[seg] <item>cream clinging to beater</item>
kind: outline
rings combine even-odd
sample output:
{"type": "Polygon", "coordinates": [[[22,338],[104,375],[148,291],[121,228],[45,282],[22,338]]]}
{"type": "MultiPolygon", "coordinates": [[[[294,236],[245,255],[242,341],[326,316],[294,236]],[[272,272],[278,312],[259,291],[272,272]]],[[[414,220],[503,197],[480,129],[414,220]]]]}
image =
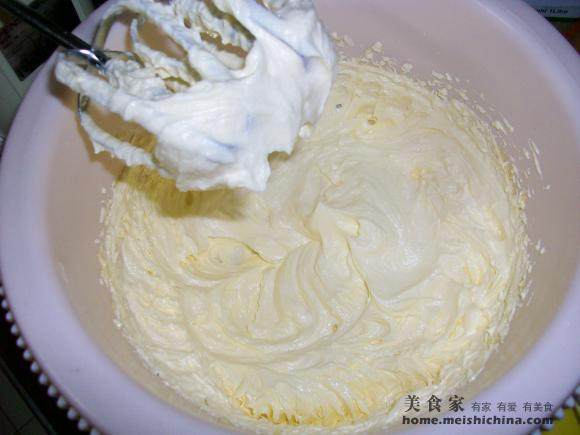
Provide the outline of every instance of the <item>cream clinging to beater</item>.
{"type": "Polygon", "coordinates": [[[129,121],[136,122],[156,136],[157,141],[151,153],[115,138],[100,128],[87,113],[81,115],[81,123],[98,151],[107,150],[130,166],[143,165],[158,170],[163,176],[174,178],[179,190],[206,189],[223,186],[264,190],[270,171],[267,155],[276,151],[291,152],[296,138],[308,134],[309,128],[320,116],[332,84],[335,66],[335,56],[330,38],[316,14],[311,0],[266,1],[261,4],[251,0],[217,0],[212,4],[199,0],[176,0],[167,4],[150,0],[120,0],[105,13],[104,20],[128,9],[141,17],[133,19],[130,30],[131,47],[143,64],[130,60],[114,59],[105,64],[105,81],[62,56],[57,63],[56,76],[60,81],[129,121]],[[152,22],[187,52],[181,60],[148,46],[140,35],[139,28],[144,19],[152,22]]]}

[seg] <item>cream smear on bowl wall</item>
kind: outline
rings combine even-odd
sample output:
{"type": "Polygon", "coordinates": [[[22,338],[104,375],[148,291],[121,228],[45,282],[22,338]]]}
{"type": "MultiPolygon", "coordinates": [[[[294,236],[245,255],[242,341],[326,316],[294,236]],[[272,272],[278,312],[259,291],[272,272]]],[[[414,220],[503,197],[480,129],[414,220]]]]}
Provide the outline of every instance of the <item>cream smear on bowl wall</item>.
{"type": "MultiPolygon", "coordinates": [[[[113,292],[117,323],[148,367],[195,406],[239,429],[292,432],[348,432],[385,427],[397,422],[404,409],[400,404],[408,394],[450,394],[475,377],[507,332],[511,318],[528,291],[526,278],[530,265],[524,208],[528,192],[515,168],[501,152],[512,127],[506,119],[460,87],[460,79],[436,71],[430,80],[411,79],[412,64],[401,65],[382,55],[379,42],[357,60],[341,56],[336,81],[324,111],[310,138],[298,140],[292,155],[271,155],[272,174],[264,193],[230,190],[183,192],[149,168],[127,168],[113,187],[113,196],[105,210],[101,255],[104,282],[113,292]]],[[[125,132],[118,136],[148,150],[154,139],[125,132]]],[[[334,35],[337,48],[353,42],[334,35]]]]}

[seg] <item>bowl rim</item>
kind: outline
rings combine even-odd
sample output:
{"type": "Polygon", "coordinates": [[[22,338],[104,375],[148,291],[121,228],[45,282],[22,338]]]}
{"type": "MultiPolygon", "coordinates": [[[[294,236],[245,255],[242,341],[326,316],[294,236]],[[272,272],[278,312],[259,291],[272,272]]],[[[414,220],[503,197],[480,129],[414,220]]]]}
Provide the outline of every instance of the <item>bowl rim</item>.
{"type": "MultiPolygon", "coordinates": [[[[35,137],[49,121],[40,111],[47,110],[36,103],[35,97],[50,78],[55,58],[54,53],[43,67],[20,106],[7,138],[0,166],[0,265],[8,304],[21,333],[33,356],[50,380],[71,405],[92,425],[105,433],[162,433],[167,431],[169,421],[174,432],[217,434],[229,433],[228,429],[196,418],[162,401],[130,378],[100,350],[83,328],[67,298],[59,288],[59,280],[47,258],[51,251],[41,212],[47,199],[40,197],[38,187],[46,177],[46,170],[31,147],[35,137]],[[32,126],[29,119],[40,120],[32,126]]],[[[580,341],[571,336],[580,307],[580,270],[578,266],[563,304],[543,334],[518,363],[496,382],[477,395],[477,401],[492,401],[497,398],[526,401],[530,398],[541,397],[558,407],[574,389],[580,379],[580,341]],[[535,382],[530,382],[530,374],[534,374],[535,382]],[[552,373],[558,373],[558,378],[551,379],[552,373]],[[553,358],[559,354],[566,358],[553,358]]],[[[572,113],[580,113],[580,56],[548,22],[521,0],[475,0],[478,5],[529,40],[530,50],[551,60],[549,67],[550,76],[572,113]]],[[[87,36],[108,6],[108,1],[78,27],[75,33],[87,36]]],[[[514,426],[494,426],[494,433],[503,434],[514,433],[514,426]]],[[[442,426],[428,426],[429,433],[449,433],[449,429],[442,426]]],[[[488,433],[486,426],[469,426],[474,433],[488,433]]],[[[530,431],[534,425],[519,425],[518,432],[530,431]]],[[[580,118],[576,126],[580,138],[580,118]]],[[[417,426],[408,433],[422,431],[417,426]]],[[[466,408],[465,416],[475,415],[466,408]]]]}

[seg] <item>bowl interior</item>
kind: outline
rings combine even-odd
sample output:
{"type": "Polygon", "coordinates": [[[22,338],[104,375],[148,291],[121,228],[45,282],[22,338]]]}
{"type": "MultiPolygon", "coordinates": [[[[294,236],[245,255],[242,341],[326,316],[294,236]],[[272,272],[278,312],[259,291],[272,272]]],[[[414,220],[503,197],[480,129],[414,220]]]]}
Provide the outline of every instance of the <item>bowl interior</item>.
{"type": "MultiPolygon", "coordinates": [[[[498,381],[528,352],[557,313],[567,293],[578,262],[579,236],[577,218],[578,160],[578,123],[561,83],[554,82],[549,58],[538,56],[538,41],[527,40],[479,2],[396,0],[387,2],[360,0],[322,0],[317,2],[320,14],[331,31],[350,36],[356,45],[347,49],[354,54],[377,41],[383,42],[385,55],[414,64],[413,75],[429,79],[433,71],[447,72],[464,80],[458,85],[484,93],[487,103],[508,119],[515,131],[508,138],[516,146],[507,148],[506,152],[514,157],[521,172],[529,168],[531,175],[528,182],[535,193],[529,201],[527,209],[531,237],[534,242],[541,238],[547,252],[535,256],[536,263],[532,274],[532,298],[518,313],[506,341],[494,355],[477,382],[469,385],[464,392],[469,398],[498,381]],[[520,158],[531,137],[540,151],[542,177],[536,172],[533,159],[520,158]]],[[[51,108],[52,125],[48,125],[42,136],[46,149],[46,181],[41,188],[47,200],[44,210],[51,251],[51,266],[60,279],[61,288],[86,331],[104,354],[137,383],[160,398],[188,412],[195,412],[144,367],[114,325],[109,291],[99,283],[98,239],[102,226],[99,219],[101,207],[110,194],[112,183],[121,168],[120,164],[104,155],[96,156],[74,117],[75,96],[62,86],[54,83],[51,70],[39,78],[46,82],[45,99],[59,98],[59,103],[51,108]]],[[[112,39],[123,42],[123,23],[113,28],[112,39]]]]}

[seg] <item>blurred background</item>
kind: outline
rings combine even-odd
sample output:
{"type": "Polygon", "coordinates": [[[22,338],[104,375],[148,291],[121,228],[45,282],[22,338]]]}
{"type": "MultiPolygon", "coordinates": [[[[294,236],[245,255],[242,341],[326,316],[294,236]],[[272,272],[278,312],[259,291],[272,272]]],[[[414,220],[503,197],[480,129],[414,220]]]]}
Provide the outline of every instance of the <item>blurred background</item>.
{"type": "MultiPolygon", "coordinates": [[[[78,433],[77,424],[68,420],[66,403],[49,397],[46,388],[38,382],[38,375],[31,372],[30,366],[23,357],[23,350],[16,344],[16,339],[10,332],[12,324],[0,318],[0,435],[25,434],[37,435],[78,433]]],[[[0,8],[0,151],[13,118],[20,103],[40,67],[57,47],[26,24],[12,17],[0,8]]],[[[580,0],[525,0],[556,27],[580,53],[580,0]]],[[[19,0],[38,11],[67,30],[72,30],[106,0],[19,0]]],[[[553,426],[544,428],[551,430],[550,434],[559,435],[569,434],[580,435],[579,411],[580,389],[576,388],[576,403],[572,400],[568,403],[571,407],[556,413],[559,418],[553,426]]]]}

